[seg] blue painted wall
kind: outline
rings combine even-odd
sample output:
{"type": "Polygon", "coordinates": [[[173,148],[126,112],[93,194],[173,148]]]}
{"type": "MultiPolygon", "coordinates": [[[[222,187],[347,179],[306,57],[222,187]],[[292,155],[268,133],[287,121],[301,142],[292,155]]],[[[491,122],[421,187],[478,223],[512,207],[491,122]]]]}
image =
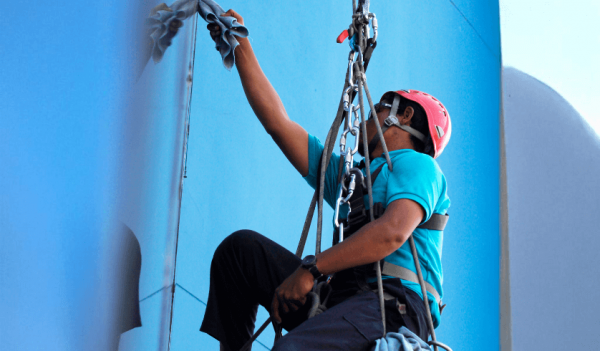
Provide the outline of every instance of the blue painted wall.
{"type": "Polygon", "coordinates": [[[0,73],[0,230],[0,311],[0,339],[4,350],[86,350],[107,349],[111,300],[101,288],[106,287],[107,252],[114,234],[107,230],[113,218],[111,199],[115,194],[120,125],[117,102],[124,92],[121,59],[123,21],[110,9],[123,8],[118,1],[105,1],[101,4],[72,1],[59,1],[44,4],[32,1],[3,3],[0,73]]]}
{"type": "MultiPolygon", "coordinates": [[[[452,219],[445,233],[443,264],[446,309],[437,337],[458,350],[499,350],[499,129],[500,63],[498,3],[494,1],[472,3],[455,1],[429,3],[407,1],[384,4],[373,2],[370,10],[378,15],[379,39],[367,75],[372,94],[377,97],[389,89],[412,88],[429,92],[444,102],[453,119],[453,138],[439,162],[448,179],[452,219]]],[[[261,232],[293,251],[296,246],[312,192],[264,131],[246,101],[236,71],[229,72],[224,69],[204,26],[199,25],[188,159],[188,177],[185,182],[181,217],[175,305],[171,346],[173,350],[193,349],[206,350],[218,348],[217,342],[198,331],[203,315],[208,289],[208,271],[213,252],[222,239],[235,230],[246,228],[261,232]]],[[[243,16],[251,35],[251,42],[264,71],[281,97],[291,118],[323,141],[336,111],[344,82],[348,50],[347,44],[335,44],[335,37],[350,24],[351,3],[311,3],[263,2],[261,7],[239,0],[221,4],[234,9],[243,16]]],[[[325,209],[324,243],[329,244],[331,209],[325,209]]],[[[268,347],[272,344],[273,332],[269,330],[258,340],[268,347]]],[[[314,251],[314,233],[309,238],[306,253],[314,251]]],[[[256,323],[262,323],[268,314],[262,309],[256,323]]]]}
{"type": "MultiPolygon", "coordinates": [[[[10,350],[103,348],[109,315],[99,314],[111,302],[99,297],[107,267],[105,260],[114,236],[107,228],[119,220],[129,224],[139,239],[142,253],[141,300],[143,326],[123,335],[121,349],[165,349],[169,324],[169,292],[149,296],[172,280],[178,213],[178,191],[184,143],[191,21],[187,21],[161,65],[148,67],[137,85],[131,80],[131,64],[138,51],[128,40],[139,24],[135,18],[157,4],[140,0],[127,5],[109,1],[98,5],[59,0],[46,7],[29,1],[5,7],[5,24],[11,34],[3,37],[0,95],[0,131],[6,146],[0,149],[0,210],[2,277],[1,299],[4,316],[0,336],[10,350]]],[[[367,75],[374,97],[390,89],[411,88],[427,91],[442,100],[453,116],[453,139],[439,162],[448,179],[452,220],[445,233],[444,268],[446,308],[438,337],[458,350],[498,349],[499,176],[499,76],[500,58],[497,1],[425,3],[413,0],[383,4],[375,1],[370,9],[379,16],[380,38],[367,75]]],[[[202,24],[199,28],[195,65],[188,170],[183,192],[171,349],[215,350],[218,343],[199,331],[208,289],[208,268],[216,245],[228,234],[243,227],[262,232],[293,251],[296,245],[312,192],[266,134],[248,106],[235,71],[225,71],[202,24]]],[[[261,1],[261,7],[241,0],[221,4],[242,13],[251,32],[251,41],[263,68],[280,95],[290,116],[323,141],[341,96],[349,46],[335,44],[335,37],[350,24],[350,3],[261,1]]],[[[269,347],[274,333],[268,331],[259,340],[269,347]]],[[[331,228],[325,225],[324,245],[330,242],[331,228]]],[[[315,234],[311,235],[306,253],[313,251],[315,234]]],[[[325,209],[325,224],[333,212],[325,209]]],[[[260,312],[258,323],[266,318],[265,310],[260,312]]]]}
{"type": "Polygon", "coordinates": [[[126,334],[124,342],[145,350],[167,349],[168,344],[172,297],[171,289],[159,290],[173,280],[186,120],[191,90],[189,75],[195,26],[191,20],[180,32],[179,36],[160,65],[150,64],[137,82],[142,41],[139,33],[145,18],[156,3],[145,1],[123,2],[107,1],[97,4],[62,0],[43,5],[29,1],[3,6],[3,35],[0,39],[2,62],[0,69],[0,137],[0,239],[1,303],[0,339],[5,350],[115,350],[118,335],[114,330],[119,314],[116,301],[124,293],[116,287],[117,273],[130,268],[122,265],[117,254],[122,245],[119,223],[125,223],[133,230],[141,247],[142,261],[139,294],[142,299],[158,290],[158,294],[141,302],[142,327],[126,334]]]}

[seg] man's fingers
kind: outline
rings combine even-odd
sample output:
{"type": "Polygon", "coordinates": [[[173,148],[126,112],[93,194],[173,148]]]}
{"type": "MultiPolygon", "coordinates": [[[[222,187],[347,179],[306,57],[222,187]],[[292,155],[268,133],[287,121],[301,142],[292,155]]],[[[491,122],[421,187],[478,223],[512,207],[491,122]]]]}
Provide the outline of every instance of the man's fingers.
{"type": "Polygon", "coordinates": [[[213,23],[209,23],[207,26],[207,28],[209,31],[210,36],[213,41],[217,41],[216,40],[221,34],[221,30],[219,26],[213,23]]]}
{"type": "Polygon", "coordinates": [[[302,306],[301,302],[292,300],[290,300],[289,302],[288,300],[289,309],[292,311],[296,311],[302,306]]]}
{"type": "Polygon", "coordinates": [[[221,15],[222,16],[228,16],[233,17],[235,18],[237,14],[234,10],[230,9],[229,10],[221,15]]]}
{"type": "Polygon", "coordinates": [[[221,16],[226,17],[233,17],[237,20],[239,24],[243,25],[243,18],[237,13],[234,10],[230,9],[228,11],[222,14],[221,15],[221,16]]]}
{"type": "Polygon", "coordinates": [[[277,294],[277,297],[279,301],[279,309],[285,314],[287,314],[289,312],[289,308],[288,308],[286,299],[279,294],[277,294]]]}
{"type": "Polygon", "coordinates": [[[175,34],[178,32],[179,28],[183,26],[183,22],[179,20],[174,20],[170,23],[169,30],[169,31],[174,33],[175,34]]]}
{"type": "Polygon", "coordinates": [[[305,304],[307,300],[306,296],[304,296],[297,299],[289,300],[288,301],[288,302],[290,306],[293,311],[296,311],[305,304]]]}
{"type": "Polygon", "coordinates": [[[279,302],[277,296],[277,294],[275,294],[275,295],[272,302],[271,311],[272,317],[277,323],[281,323],[281,319],[279,315],[278,308],[279,310],[279,302]]]}
{"type": "Polygon", "coordinates": [[[170,27],[179,28],[183,26],[183,21],[182,21],[178,19],[175,19],[171,22],[170,27]]]}

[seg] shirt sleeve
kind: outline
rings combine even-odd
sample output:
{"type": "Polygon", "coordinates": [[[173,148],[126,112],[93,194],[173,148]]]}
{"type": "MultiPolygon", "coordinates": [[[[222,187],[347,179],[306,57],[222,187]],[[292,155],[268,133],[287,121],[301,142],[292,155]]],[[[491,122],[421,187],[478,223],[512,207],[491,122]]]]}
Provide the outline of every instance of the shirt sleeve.
{"type": "Polygon", "coordinates": [[[426,222],[432,215],[440,196],[441,186],[441,181],[440,172],[435,162],[429,156],[415,153],[401,157],[393,163],[393,172],[389,172],[388,176],[386,200],[386,207],[392,202],[399,199],[409,199],[414,201],[422,207],[425,213],[422,223],[426,222]]]}
{"type": "MultiPolygon", "coordinates": [[[[319,179],[318,169],[324,147],[318,138],[309,134],[308,142],[309,162],[309,170],[308,175],[304,177],[304,178],[311,187],[315,190],[319,179]]],[[[335,204],[337,187],[337,181],[340,156],[334,153],[330,160],[325,177],[324,200],[333,208],[335,208],[335,204]]]]}

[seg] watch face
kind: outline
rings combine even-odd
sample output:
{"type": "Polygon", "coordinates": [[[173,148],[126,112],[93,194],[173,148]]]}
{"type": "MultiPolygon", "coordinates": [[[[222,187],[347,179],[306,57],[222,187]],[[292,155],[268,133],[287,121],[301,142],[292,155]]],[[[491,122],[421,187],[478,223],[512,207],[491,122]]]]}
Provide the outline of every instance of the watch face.
{"type": "Polygon", "coordinates": [[[303,259],[302,264],[303,266],[307,266],[316,264],[316,260],[314,255],[308,255],[303,259]]]}

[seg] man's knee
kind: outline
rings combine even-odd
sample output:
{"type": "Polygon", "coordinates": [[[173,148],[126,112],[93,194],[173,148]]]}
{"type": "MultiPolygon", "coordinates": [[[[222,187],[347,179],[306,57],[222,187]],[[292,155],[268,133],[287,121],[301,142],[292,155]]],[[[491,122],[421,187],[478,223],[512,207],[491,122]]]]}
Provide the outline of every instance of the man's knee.
{"type": "Polygon", "coordinates": [[[231,234],[224,239],[221,243],[217,249],[217,251],[222,250],[226,250],[232,248],[237,248],[246,246],[251,243],[255,241],[257,237],[262,235],[254,231],[245,229],[243,230],[239,230],[231,234]]]}
{"type": "Polygon", "coordinates": [[[218,261],[223,258],[228,258],[233,255],[237,255],[243,250],[249,249],[253,242],[256,242],[257,238],[262,236],[260,234],[251,230],[240,230],[231,234],[224,239],[219,245],[216,250],[213,258],[213,262],[218,261]]]}

